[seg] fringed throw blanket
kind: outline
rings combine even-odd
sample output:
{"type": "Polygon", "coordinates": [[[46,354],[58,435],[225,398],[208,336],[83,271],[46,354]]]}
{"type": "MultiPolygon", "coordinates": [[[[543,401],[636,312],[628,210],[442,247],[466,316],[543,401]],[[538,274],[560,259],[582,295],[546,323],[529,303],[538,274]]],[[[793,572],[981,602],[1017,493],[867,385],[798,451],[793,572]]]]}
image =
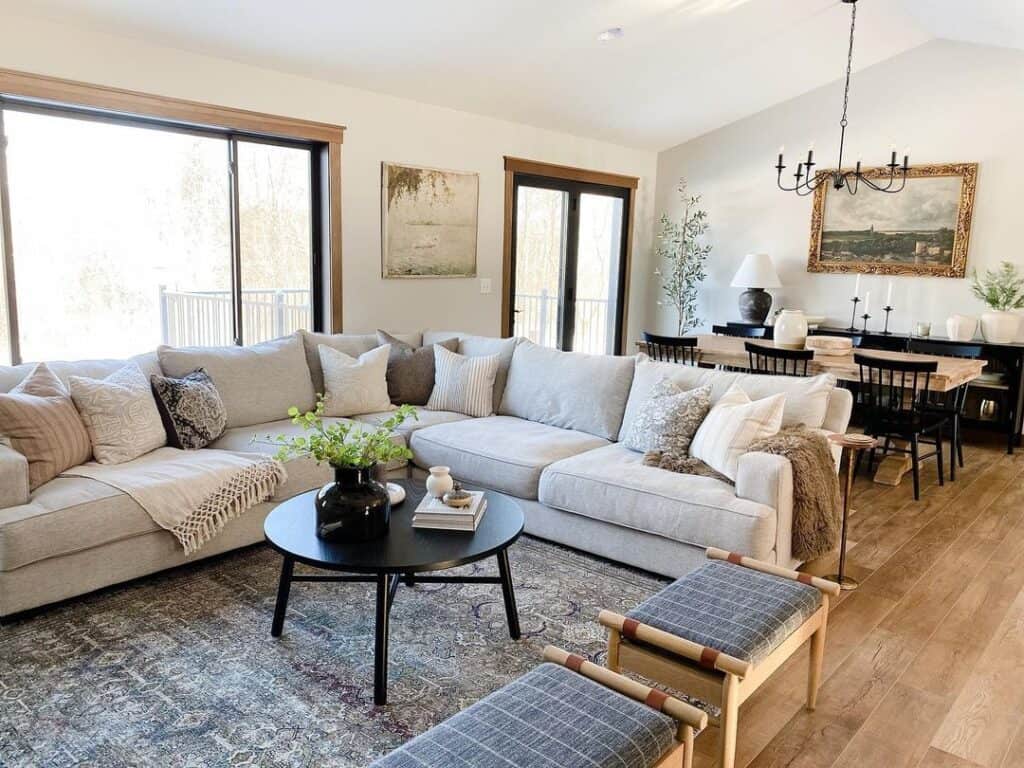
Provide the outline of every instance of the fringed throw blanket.
{"type": "Polygon", "coordinates": [[[183,546],[186,555],[194,553],[222,529],[228,520],[239,516],[251,507],[272,497],[280,483],[287,479],[283,464],[270,457],[209,449],[189,451],[165,447],[123,464],[108,465],[92,462],[67,470],[62,476],[87,477],[111,486],[129,495],[147,512],[157,525],[171,532],[183,546]]]}
{"type": "MultiPolygon", "coordinates": [[[[794,558],[805,562],[832,551],[837,545],[841,516],[841,494],[834,460],[826,438],[822,432],[798,425],[783,430],[775,435],[753,443],[748,450],[780,455],[788,459],[793,466],[794,502],[791,545],[794,558]]],[[[676,456],[649,451],[644,457],[644,464],[677,472],[709,476],[729,482],[726,478],[698,459],[688,456],[676,456]]]]}

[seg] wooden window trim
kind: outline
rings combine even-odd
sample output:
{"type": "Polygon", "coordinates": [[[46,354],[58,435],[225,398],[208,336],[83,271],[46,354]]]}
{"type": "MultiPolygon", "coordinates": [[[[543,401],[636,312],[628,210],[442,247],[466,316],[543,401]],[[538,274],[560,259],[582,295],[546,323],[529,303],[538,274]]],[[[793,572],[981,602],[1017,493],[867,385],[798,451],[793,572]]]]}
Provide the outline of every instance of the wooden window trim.
{"type": "Polygon", "coordinates": [[[623,269],[623,301],[621,327],[621,337],[625,346],[627,336],[630,296],[630,284],[636,200],[639,181],[637,177],[529,160],[510,156],[504,156],[505,184],[503,244],[501,323],[501,333],[504,338],[512,336],[511,307],[512,297],[509,288],[512,284],[513,203],[514,180],[516,173],[624,188],[629,190],[628,203],[627,233],[623,269]]]}
{"type": "MultiPolygon", "coordinates": [[[[327,271],[329,306],[329,316],[324,318],[327,331],[342,332],[341,146],[344,138],[344,126],[269,114],[47,76],[0,68],[0,95],[71,107],[78,107],[143,119],[156,119],[176,123],[185,128],[189,126],[326,144],[326,200],[328,223],[325,233],[328,241],[329,263],[327,271]]],[[[3,263],[13,262],[10,239],[3,239],[3,263]]]]}

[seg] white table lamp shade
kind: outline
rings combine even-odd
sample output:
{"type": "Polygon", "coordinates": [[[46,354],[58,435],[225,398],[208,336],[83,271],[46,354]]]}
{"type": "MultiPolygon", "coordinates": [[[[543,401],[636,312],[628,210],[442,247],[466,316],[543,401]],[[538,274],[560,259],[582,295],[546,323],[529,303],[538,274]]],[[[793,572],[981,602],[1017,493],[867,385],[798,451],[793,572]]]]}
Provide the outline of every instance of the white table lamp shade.
{"type": "Polygon", "coordinates": [[[733,279],[731,285],[732,287],[755,288],[776,288],[782,286],[771,259],[768,254],[747,254],[744,259],[733,279]]]}

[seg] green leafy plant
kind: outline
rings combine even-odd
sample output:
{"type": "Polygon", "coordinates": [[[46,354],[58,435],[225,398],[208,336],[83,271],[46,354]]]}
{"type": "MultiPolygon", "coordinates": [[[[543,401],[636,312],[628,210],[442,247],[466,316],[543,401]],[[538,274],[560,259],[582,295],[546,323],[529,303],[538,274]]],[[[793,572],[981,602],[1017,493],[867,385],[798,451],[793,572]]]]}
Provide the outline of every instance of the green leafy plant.
{"type": "Polygon", "coordinates": [[[677,221],[672,221],[666,213],[662,215],[660,221],[661,228],[655,254],[660,263],[666,263],[666,270],[658,269],[654,273],[661,278],[662,288],[668,302],[677,313],[677,335],[683,335],[704,322],[697,316],[697,300],[700,284],[706,278],[705,263],[712,246],[704,241],[703,237],[708,228],[707,212],[699,208],[701,197],[688,194],[686,180],[681,178],[677,188],[683,207],[682,217],[677,221]]]}
{"type": "Polygon", "coordinates": [[[1024,308],[1024,278],[1020,274],[1016,265],[1009,261],[1003,261],[998,270],[986,270],[984,277],[979,277],[977,270],[973,270],[972,281],[972,292],[990,308],[997,311],[1008,311],[1024,308]]]}
{"type": "Polygon", "coordinates": [[[412,459],[412,453],[406,446],[397,444],[392,440],[394,430],[408,419],[418,420],[418,413],[412,405],[402,405],[373,429],[364,424],[345,421],[325,425],[323,418],[324,406],[323,396],[319,396],[314,411],[302,412],[294,406],[287,410],[293,424],[302,426],[307,434],[291,437],[280,435],[275,437],[267,436],[267,442],[280,447],[275,457],[282,461],[298,457],[308,457],[314,459],[318,464],[326,462],[335,467],[354,467],[363,468],[400,459],[412,459]]]}

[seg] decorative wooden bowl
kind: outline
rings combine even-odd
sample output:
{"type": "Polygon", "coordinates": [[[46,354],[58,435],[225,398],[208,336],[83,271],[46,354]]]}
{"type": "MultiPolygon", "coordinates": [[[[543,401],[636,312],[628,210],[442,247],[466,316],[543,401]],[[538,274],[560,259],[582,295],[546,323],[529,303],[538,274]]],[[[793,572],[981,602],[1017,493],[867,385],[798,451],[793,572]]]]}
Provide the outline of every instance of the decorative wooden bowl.
{"type": "Polygon", "coordinates": [[[853,348],[852,340],[850,338],[834,336],[816,335],[814,336],[808,336],[805,343],[805,348],[813,350],[819,355],[828,356],[844,356],[850,354],[853,348]]]}

